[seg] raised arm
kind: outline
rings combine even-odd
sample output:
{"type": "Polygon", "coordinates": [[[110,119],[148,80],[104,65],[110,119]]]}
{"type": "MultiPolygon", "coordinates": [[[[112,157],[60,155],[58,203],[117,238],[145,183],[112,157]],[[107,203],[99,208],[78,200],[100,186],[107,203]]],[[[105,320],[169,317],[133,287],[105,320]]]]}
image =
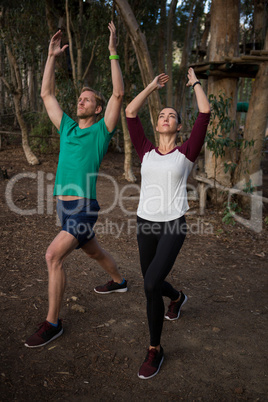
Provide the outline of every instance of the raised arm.
{"type": "Polygon", "coordinates": [[[116,31],[115,26],[113,22],[111,22],[108,27],[110,31],[109,47],[110,55],[112,81],[113,91],[112,95],[108,102],[105,112],[104,119],[106,126],[109,132],[112,132],[116,126],[119,118],[123,99],[124,91],[124,86],[122,74],[121,69],[119,63],[119,58],[117,57],[116,46],[116,31]],[[117,58],[113,58],[114,55],[117,58]]]}
{"type": "Polygon", "coordinates": [[[199,112],[204,113],[210,113],[210,106],[206,95],[203,90],[201,85],[197,78],[193,69],[194,68],[189,68],[188,73],[188,81],[186,85],[187,86],[194,86],[194,89],[197,101],[199,112]]]}
{"type": "Polygon", "coordinates": [[[68,46],[67,44],[61,48],[61,40],[62,34],[60,30],[52,37],[49,46],[48,55],[43,76],[41,91],[41,96],[50,119],[57,129],[59,130],[63,112],[55,96],[55,61],[57,56],[61,55],[68,46]]]}
{"type": "Polygon", "coordinates": [[[150,94],[157,89],[163,88],[165,85],[167,81],[168,83],[169,77],[164,73],[162,73],[154,78],[154,80],[130,102],[125,111],[126,113],[126,117],[133,118],[137,116],[139,110],[142,106],[150,94]]]}

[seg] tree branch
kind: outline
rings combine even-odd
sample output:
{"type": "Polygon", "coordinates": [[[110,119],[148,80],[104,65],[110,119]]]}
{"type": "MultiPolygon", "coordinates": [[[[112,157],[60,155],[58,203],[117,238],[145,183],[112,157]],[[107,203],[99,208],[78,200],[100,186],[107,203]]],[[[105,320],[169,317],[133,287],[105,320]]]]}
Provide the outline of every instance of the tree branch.
{"type": "Polygon", "coordinates": [[[89,62],[83,75],[82,80],[83,82],[88,73],[90,67],[92,63],[95,51],[95,50],[99,37],[97,37],[94,44],[92,48],[91,55],[89,62]]]}

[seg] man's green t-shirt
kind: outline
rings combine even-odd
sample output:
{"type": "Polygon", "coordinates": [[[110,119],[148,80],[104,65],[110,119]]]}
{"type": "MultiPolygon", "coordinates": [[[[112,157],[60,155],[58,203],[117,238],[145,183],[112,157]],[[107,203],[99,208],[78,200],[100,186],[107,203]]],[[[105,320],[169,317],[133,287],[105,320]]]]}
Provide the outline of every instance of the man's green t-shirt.
{"type": "Polygon", "coordinates": [[[81,130],[76,122],[64,113],[63,114],[59,131],[60,135],[60,151],[54,189],[54,196],[59,195],[69,195],[82,197],[92,199],[96,199],[96,184],[99,168],[102,160],[108,148],[109,143],[115,131],[109,133],[107,129],[103,118],[98,122],[89,127],[81,130]]]}

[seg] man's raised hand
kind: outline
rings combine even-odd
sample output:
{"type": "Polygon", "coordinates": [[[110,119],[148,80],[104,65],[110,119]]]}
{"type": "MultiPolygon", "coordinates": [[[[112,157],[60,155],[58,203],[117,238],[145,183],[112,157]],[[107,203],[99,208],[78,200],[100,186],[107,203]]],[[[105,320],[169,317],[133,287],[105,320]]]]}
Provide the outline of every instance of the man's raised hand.
{"type": "Polygon", "coordinates": [[[60,29],[51,39],[49,46],[49,55],[52,56],[58,56],[62,54],[68,46],[67,44],[65,45],[61,48],[61,45],[62,33],[60,29]]]}
{"type": "Polygon", "coordinates": [[[114,24],[113,21],[111,21],[108,26],[110,33],[109,45],[108,48],[111,54],[115,55],[116,53],[116,29],[114,24]]]}

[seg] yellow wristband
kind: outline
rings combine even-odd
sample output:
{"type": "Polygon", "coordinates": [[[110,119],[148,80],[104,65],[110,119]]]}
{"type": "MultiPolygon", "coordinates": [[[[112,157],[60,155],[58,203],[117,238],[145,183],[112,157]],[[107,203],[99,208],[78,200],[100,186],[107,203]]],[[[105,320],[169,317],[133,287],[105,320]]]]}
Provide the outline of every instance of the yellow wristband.
{"type": "Polygon", "coordinates": [[[109,58],[111,60],[115,60],[113,59],[118,60],[119,60],[119,55],[110,55],[109,58]]]}

